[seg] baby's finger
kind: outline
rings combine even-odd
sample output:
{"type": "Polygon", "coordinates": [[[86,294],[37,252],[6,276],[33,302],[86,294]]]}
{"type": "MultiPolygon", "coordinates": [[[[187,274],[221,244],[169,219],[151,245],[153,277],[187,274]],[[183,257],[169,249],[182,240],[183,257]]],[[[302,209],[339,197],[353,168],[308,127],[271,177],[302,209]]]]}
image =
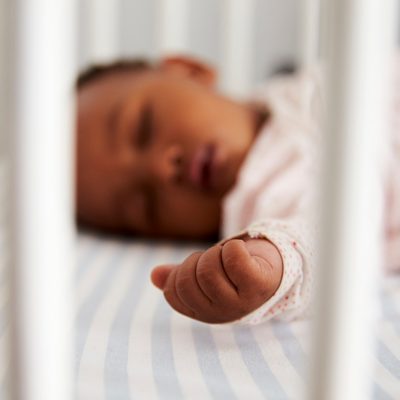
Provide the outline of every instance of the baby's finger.
{"type": "Polygon", "coordinates": [[[203,252],[200,251],[193,253],[183,261],[183,263],[174,270],[171,273],[164,288],[164,296],[171,306],[177,311],[192,318],[196,318],[197,312],[196,304],[193,303],[190,293],[193,288],[189,287],[190,283],[191,282],[185,281],[185,276],[190,275],[190,269],[194,270],[199,258],[203,252]]]}
{"type": "Polygon", "coordinates": [[[163,290],[169,275],[173,269],[177,267],[176,265],[163,265],[154,268],[151,273],[151,280],[154,285],[161,290],[163,290]]]}
{"type": "Polygon", "coordinates": [[[202,255],[202,253],[195,253],[184,262],[177,272],[176,277],[176,292],[178,297],[183,303],[197,314],[200,315],[209,314],[212,306],[212,300],[202,289],[197,279],[197,270],[198,262],[202,255]]]}
{"type": "Polygon", "coordinates": [[[180,267],[175,267],[171,272],[168,278],[164,288],[164,296],[166,300],[170,305],[173,308],[178,312],[191,318],[195,318],[195,312],[182,301],[177,292],[176,287],[177,287],[176,282],[177,273],[180,267]]]}
{"type": "Polygon", "coordinates": [[[227,275],[236,287],[239,293],[245,291],[254,289],[258,286],[262,285],[264,276],[260,263],[262,258],[253,257],[249,252],[244,241],[238,239],[234,239],[225,243],[222,249],[222,264],[227,275]]]}
{"type": "Polygon", "coordinates": [[[236,285],[232,281],[226,273],[223,266],[221,256],[222,247],[219,245],[215,245],[209,249],[201,256],[197,265],[196,278],[198,284],[201,289],[213,303],[220,305],[228,305],[237,301],[238,297],[236,285]]]}

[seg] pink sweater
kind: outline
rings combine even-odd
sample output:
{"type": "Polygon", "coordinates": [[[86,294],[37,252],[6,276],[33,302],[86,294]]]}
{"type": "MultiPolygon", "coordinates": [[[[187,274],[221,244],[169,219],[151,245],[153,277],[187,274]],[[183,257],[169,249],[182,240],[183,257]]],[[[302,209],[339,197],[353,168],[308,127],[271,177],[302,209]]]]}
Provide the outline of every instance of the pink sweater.
{"type": "MultiPolygon", "coordinates": [[[[284,263],[284,272],[280,286],[274,296],[258,309],[240,321],[253,324],[275,317],[288,320],[303,315],[307,311],[311,293],[314,265],[314,245],[312,217],[311,213],[314,196],[315,179],[318,165],[317,154],[320,131],[319,122],[322,102],[320,81],[317,74],[310,71],[296,74],[295,76],[278,78],[266,85],[257,96],[257,100],[266,103],[272,112],[272,118],[260,132],[240,172],[237,183],[224,201],[223,237],[237,236],[238,232],[245,232],[254,237],[265,237],[276,245],[280,252],[284,263]]],[[[386,187],[387,212],[385,216],[386,248],[386,265],[389,270],[400,269],[400,72],[396,79],[396,94],[393,127],[393,145],[387,160],[386,187]]]]}

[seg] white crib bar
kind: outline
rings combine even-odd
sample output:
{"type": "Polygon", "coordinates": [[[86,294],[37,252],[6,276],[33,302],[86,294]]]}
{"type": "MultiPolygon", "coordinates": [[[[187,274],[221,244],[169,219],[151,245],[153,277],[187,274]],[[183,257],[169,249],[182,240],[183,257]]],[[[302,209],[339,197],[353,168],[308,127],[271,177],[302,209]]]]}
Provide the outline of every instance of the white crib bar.
{"type": "MultiPolygon", "coordinates": [[[[6,42],[7,34],[7,20],[8,22],[7,13],[6,2],[0,0],[0,86],[2,89],[2,93],[0,96],[0,168],[2,168],[1,165],[4,164],[5,150],[5,145],[6,119],[7,113],[6,108],[7,102],[6,97],[7,97],[6,93],[7,81],[6,72],[7,66],[4,60],[8,59],[7,58],[6,42]]],[[[5,216],[4,211],[0,209],[0,218],[5,216]]]]}
{"type": "Polygon", "coordinates": [[[188,29],[189,5],[187,0],[158,0],[158,16],[156,29],[157,33],[158,50],[160,55],[178,53],[183,53],[188,51],[188,29]]]}
{"type": "Polygon", "coordinates": [[[301,27],[300,44],[300,63],[302,67],[309,67],[310,65],[314,65],[319,58],[320,30],[320,12],[321,0],[302,0],[301,17],[300,23],[301,27]]]}
{"type": "Polygon", "coordinates": [[[87,15],[88,19],[85,31],[88,41],[88,58],[91,63],[105,63],[113,61],[118,56],[119,42],[119,9],[115,0],[87,0],[88,11],[87,15]]]}
{"type": "Polygon", "coordinates": [[[253,37],[253,31],[255,7],[255,0],[224,0],[224,6],[222,20],[222,66],[221,71],[222,89],[229,94],[238,97],[242,97],[248,95],[251,88],[252,81],[253,37]]]}
{"type": "Polygon", "coordinates": [[[73,396],[72,374],[73,340],[72,318],[73,312],[72,277],[74,269],[73,244],[73,169],[72,162],[73,102],[75,15],[75,2],[71,0],[16,0],[9,3],[13,14],[10,36],[15,46],[8,56],[13,67],[10,76],[12,83],[12,106],[9,130],[11,145],[11,175],[12,181],[10,197],[12,214],[10,219],[11,245],[10,269],[12,294],[12,348],[11,373],[12,399],[25,400],[71,400],[73,396]]]}
{"type": "Polygon", "coordinates": [[[393,29],[394,2],[388,0],[383,3],[375,0],[336,0],[330,2],[325,11],[329,20],[328,71],[327,133],[325,146],[326,170],[324,176],[322,203],[324,208],[323,235],[320,264],[324,268],[321,272],[317,308],[314,360],[310,398],[314,400],[340,400],[369,399],[371,394],[372,361],[374,337],[374,321],[377,311],[378,267],[381,263],[380,251],[382,198],[381,194],[379,161],[386,137],[389,106],[386,83],[390,70],[388,61],[393,29]]]}

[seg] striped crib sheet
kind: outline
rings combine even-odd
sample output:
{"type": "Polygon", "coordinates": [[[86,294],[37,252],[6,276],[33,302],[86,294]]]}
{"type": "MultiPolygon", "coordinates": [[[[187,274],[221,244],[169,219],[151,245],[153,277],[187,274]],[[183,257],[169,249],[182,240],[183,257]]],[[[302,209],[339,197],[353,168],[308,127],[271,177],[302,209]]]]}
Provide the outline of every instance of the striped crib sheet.
{"type": "MultiPolygon", "coordinates": [[[[168,307],[159,291],[149,283],[150,268],[160,263],[177,262],[200,247],[178,244],[108,238],[80,233],[77,246],[76,291],[76,351],[75,356],[76,400],[131,400],[228,399],[302,399],[306,389],[309,346],[309,324],[306,320],[289,323],[275,322],[253,327],[229,326],[210,326],[182,317],[168,307]]],[[[392,277],[386,280],[382,298],[383,310],[376,347],[374,386],[374,399],[400,399],[400,278],[392,277]]],[[[9,327],[4,316],[8,296],[5,275],[0,273],[0,346],[5,346],[9,327]]],[[[4,399],[7,386],[7,359],[2,357],[0,368],[0,399],[4,399]]]]}

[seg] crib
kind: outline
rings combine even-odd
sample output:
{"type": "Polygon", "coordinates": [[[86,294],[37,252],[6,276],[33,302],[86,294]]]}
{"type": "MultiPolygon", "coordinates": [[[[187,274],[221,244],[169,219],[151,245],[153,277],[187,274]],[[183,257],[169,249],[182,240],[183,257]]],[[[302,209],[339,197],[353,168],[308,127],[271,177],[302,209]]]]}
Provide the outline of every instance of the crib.
{"type": "MultiPolygon", "coordinates": [[[[0,76],[4,93],[0,110],[2,130],[8,134],[0,146],[8,148],[1,157],[8,160],[0,165],[0,180],[4,189],[0,202],[6,211],[1,219],[0,332],[0,399],[38,400],[103,399],[352,399],[400,399],[400,279],[392,277],[384,282],[378,272],[380,250],[377,246],[380,219],[375,210],[382,208],[382,200],[373,195],[378,184],[377,159],[372,162],[370,156],[386,145],[378,132],[384,130],[384,105],[387,94],[382,79],[388,66],[388,55],[394,46],[397,1],[357,0],[302,0],[298,15],[300,30],[298,62],[306,67],[321,58],[327,65],[328,97],[324,166],[322,184],[323,219],[320,248],[319,286],[315,322],[273,323],[255,327],[211,327],[186,319],[171,311],[148,281],[150,268],[160,262],[179,261],[199,245],[121,240],[85,232],[77,234],[74,228],[73,189],[73,84],[76,73],[77,25],[77,1],[19,0],[1,4],[0,14],[2,31],[0,76]],[[375,330],[378,299],[383,308],[379,332],[375,330]],[[357,247],[349,249],[346,242],[350,234],[360,238],[357,247]],[[371,200],[359,211],[360,197],[371,194],[371,200]],[[363,271],[363,280],[354,286],[359,271],[363,271]],[[338,152],[348,155],[338,162],[338,152]],[[141,268],[130,268],[134,260],[141,268]],[[366,224],[364,214],[372,215],[366,224]],[[37,146],[39,132],[42,145],[37,146]]],[[[246,96],[253,82],[252,27],[256,17],[256,0],[220,0],[221,18],[219,40],[223,43],[221,59],[222,90],[236,97],[246,96]]],[[[119,55],[121,2],[110,0],[86,0],[85,39],[91,62],[109,61],[119,55]]],[[[189,2],[185,0],[153,0],[157,7],[154,55],[188,51],[189,2]]]]}

